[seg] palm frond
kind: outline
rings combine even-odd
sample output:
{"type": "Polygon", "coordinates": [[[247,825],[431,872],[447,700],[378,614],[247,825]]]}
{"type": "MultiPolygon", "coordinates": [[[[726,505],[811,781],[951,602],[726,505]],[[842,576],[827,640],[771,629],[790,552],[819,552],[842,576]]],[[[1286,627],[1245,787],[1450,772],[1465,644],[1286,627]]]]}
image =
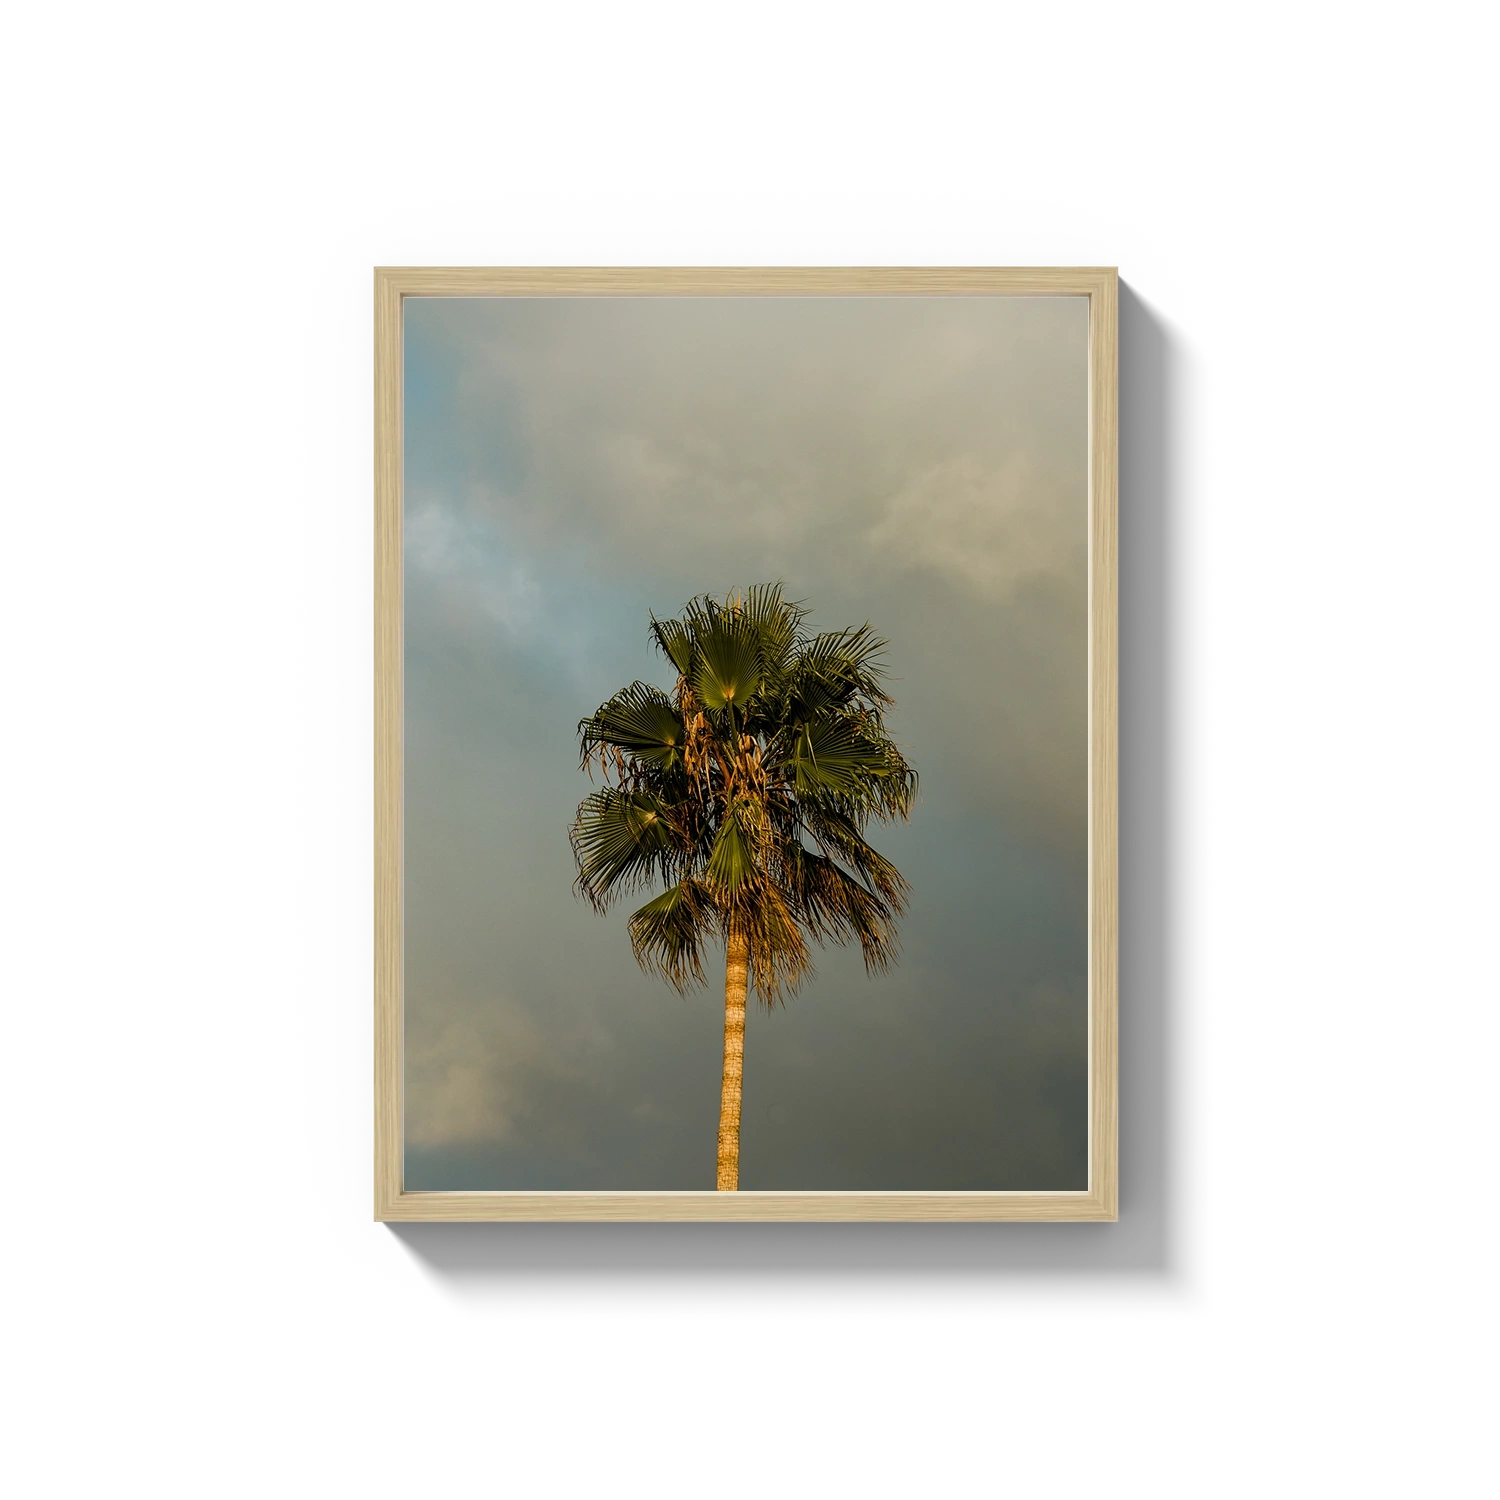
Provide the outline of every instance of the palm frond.
{"type": "Polygon", "coordinates": [[[753,872],[754,864],[751,833],[744,827],[742,818],[732,806],[726,813],[719,827],[707,864],[706,875],[711,884],[731,896],[753,872]]]}
{"type": "Polygon", "coordinates": [[[746,590],[740,608],[740,613],[757,635],[760,649],[762,677],[775,682],[782,678],[796,658],[803,643],[800,627],[809,610],[801,603],[785,600],[782,583],[752,586],[746,590]]]}
{"type": "Polygon", "coordinates": [[[822,684],[838,692],[840,703],[859,697],[876,706],[890,706],[893,701],[884,691],[885,672],[881,663],[889,644],[866,623],[856,628],[818,634],[811,639],[802,652],[797,665],[799,676],[822,684]]]}
{"type": "Polygon", "coordinates": [[[682,719],[669,698],[656,688],[638,681],[618,693],[579,725],[581,756],[584,765],[602,746],[619,749],[649,764],[667,768],[679,763],[686,732],[682,719]]]}
{"type": "Polygon", "coordinates": [[[879,815],[885,821],[908,819],[916,802],[919,790],[919,776],[893,745],[887,745],[888,769],[875,785],[879,815]]]}
{"type": "Polygon", "coordinates": [[[853,694],[848,684],[827,680],[807,671],[797,671],[788,683],[788,714],[795,722],[804,723],[832,709],[843,706],[853,694]]]}
{"type": "Polygon", "coordinates": [[[650,618],[650,635],[657,646],[681,676],[686,676],[690,670],[692,654],[692,636],[686,625],[682,621],[674,619],[659,620],[653,614],[650,618]]]}
{"type": "Polygon", "coordinates": [[[625,792],[608,786],[584,799],[570,832],[578,872],[577,887],[599,911],[603,911],[618,892],[635,888],[671,873],[679,844],[670,807],[650,793],[625,792]]]}
{"type": "Polygon", "coordinates": [[[756,631],[747,619],[721,611],[708,627],[695,633],[692,684],[705,708],[717,711],[736,707],[745,708],[759,687],[761,678],[759,639],[756,631]]]}
{"type": "Polygon", "coordinates": [[[830,857],[852,869],[862,881],[880,895],[897,915],[905,910],[909,886],[895,866],[864,839],[858,823],[847,814],[831,807],[805,805],[798,809],[808,832],[821,847],[824,857],[830,857]]]}
{"type": "Polygon", "coordinates": [[[794,910],[790,893],[779,882],[758,880],[742,889],[725,919],[748,937],[750,980],[759,998],[769,1006],[796,992],[805,978],[815,971],[806,937],[794,910]]]}
{"type": "Polygon", "coordinates": [[[894,923],[904,905],[904,894],[888,895],[867,887],[832,859],[797,846],[789,883],[795,892],[798,914],[819,940],[845,943],[857,938],[868,972],[884,972],[900,954],[894,923]]]}
{"type": "Polygon", "coordinates": [[[628,921],[632,950],[642,968],[665,979],[680,993],[705,979],[701,960],[702,946],[708,925],[714,915],[713,908],[693,881],[683,880],[633,913],[628,921]]]}
{"type": "Polygon", "coordinates": [[[885,744],[869,735],[858,721],[843,717],[824,716],[802,727],[792,737],[787,764],[799,795],[810,796],[824,791],[856,797],[872,780],[888,775],[892,768],[885,744]]]}

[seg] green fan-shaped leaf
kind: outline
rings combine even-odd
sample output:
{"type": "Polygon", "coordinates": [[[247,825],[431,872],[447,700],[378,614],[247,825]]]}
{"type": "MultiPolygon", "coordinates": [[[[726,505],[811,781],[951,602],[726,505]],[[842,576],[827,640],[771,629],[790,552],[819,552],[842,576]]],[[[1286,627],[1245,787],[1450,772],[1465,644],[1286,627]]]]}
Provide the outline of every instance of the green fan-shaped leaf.
{"type": "Polygon", "coordinates": [[[628,923],[633,952],[642,967],[665,978],[680,992],[704,979],[701,961],[701,946],[712,911],[690,881],[682,881],[631,914],[628,923]]]}
{"type": "Polygon", "coordinates": [[[617,748],[653,765],[671,767],[679,759],[685,736],[682,720],[669,699],[657,689],[637,681],[603,705],[593,717],[582,722],[579,727],[584,760],[602,745],[617,748]]]}
{"type": "Polygon", "coordinates": [[[800,626],[807,613],[805,606],[784,600],[782,584],[755,585],[747,589],[739,606],[739,614],[754,632],[759,646],[761,676],[781,676],[794,660],[801,639],[800,626]]]}
{"type": "Polygon", "coordinates": [[[811,684],[816,683],[841,707],[860,699],[866,706],[889,706],[892,701],[883,689],[885,674],[880,663],[888,644],[866,624],[854,629],[821,633],[807,642],[798,659],[792,676],[796,685],[811,695],[811,684]]]}
{"type": "Polygon", "coordinates": [[[724,819],[719,829],[708,860],[707,875],[712,884],[726,891],[734,892],[753,870],[753,858],[750,841],[732,809],[724,819]]]}
{"type": "Polygon", "coordinates": [[[696,635],[693,686],[703,704],[712,711],[733,707],[744,708],[760,685],[760,655],[756,630],[746,618],[722,612],[696,635]]]}
{"type": "Polygon", "coordinates": [[[829,857],[814,853],[798,845],[792,853],[790,874],[801,919],[820,940],[844,943],[853,938],[859,941],[868,971],[881,972],[894,960],[898,951],[893,919],[905,905],[901,891],[888,896],[863,884],[829,857]]]}
{"type": "Polygon", "coordinates": [[[605,903],[615,888],[635,886],[664,870],[675,842],[669,807],[648,793],[626,793],[609,786],[583,800],[571,832],[578,865],[580,888],[596,906],[605,903]]]}
{"type": "Polygon", "coordinates": [[[690,671],[692,654],[692,637],[687,627],[677,619],[660,620],[651,616],[650,633],[657,646],[680,674],[686,676],[690,671]]]}
{"type": "Polygon", "coordinates": [[[854,870],[863,881],[879,893],[898,912],[904,909],[908,885],[892,863],[881,855],[865,840],[855,820],[830,806],[807,803],[800,810],[804,825],[823,850],[854,870]]]}
{"type": "Polygon", "coordinates": [[[791,765],[795,787],[800,794],[823,792],[854,794],[871,779],[886,775],[888,768],[888,756],[883,745],[869,738],[858,724],[842,718],[826,717],[804,726],[792,738],[791,765]]]}
{"type": "Polygon", "coordinates": [[[799,672],[790,684],[789,705],[791,716],[798,721],[805,722],[825,713],[831,708],[843,705],[852,694],[845,685],[827,681],[807,672],[799,672]]]}

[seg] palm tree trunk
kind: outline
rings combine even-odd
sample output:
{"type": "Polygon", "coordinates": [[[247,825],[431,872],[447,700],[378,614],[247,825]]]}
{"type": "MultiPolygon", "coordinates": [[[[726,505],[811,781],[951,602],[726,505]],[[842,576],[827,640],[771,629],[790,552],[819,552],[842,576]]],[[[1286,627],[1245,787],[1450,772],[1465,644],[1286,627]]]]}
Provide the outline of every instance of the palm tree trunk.
{"type": "Polygon", "coordinates": [[[736,1191],[738,1185],[740,1125],[748,968],[748,939],[732,932],[726,942],[725,1020],[716,1188],[720,1191],[736,1191]]]}

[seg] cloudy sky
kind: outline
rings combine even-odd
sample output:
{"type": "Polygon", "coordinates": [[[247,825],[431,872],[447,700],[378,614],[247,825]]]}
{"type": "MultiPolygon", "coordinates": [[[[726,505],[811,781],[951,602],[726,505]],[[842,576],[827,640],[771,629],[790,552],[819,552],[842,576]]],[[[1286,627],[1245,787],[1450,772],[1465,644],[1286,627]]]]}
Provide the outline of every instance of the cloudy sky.
{"type": "Polygon", "coordinates": [[[914,887],[897,969],[869,980],[856,951],[826,950],[803,992],[775,1012],[753,1007],[747,1024],[742,1189],[1080,1189],[1086,1178],[1086,301],[1068,298],[410,299],[406,302],[406,765],[407,1187],[691,1189],[714,1184],[723,983],[682,998],[635,968],[621,910],[601,918],[573,893],[567,826],[590,782],[577,768],[576,721],[636,677],[671,687],[671,673],[647,646],[647,613],[673,614],[690,595],[779,579],[813,610],[812,629],[871,623],[890,640],[894,735],[922,778],[911,824],[871,833],[914,887]]]}

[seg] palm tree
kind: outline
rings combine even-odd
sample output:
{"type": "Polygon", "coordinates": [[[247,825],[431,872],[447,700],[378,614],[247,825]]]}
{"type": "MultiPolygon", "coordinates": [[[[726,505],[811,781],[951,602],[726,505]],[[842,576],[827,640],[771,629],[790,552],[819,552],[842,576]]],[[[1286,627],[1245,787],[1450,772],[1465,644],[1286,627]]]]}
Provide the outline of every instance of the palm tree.
{"type": "Polygon", "coordinates": [[[813,634],[803,628],[808,609],[784,598],[780,584],[754,587],[720,601],[706,594],[688,602],[679,619],[651,619],[649,636],[677,674],[670,694],[637,680],[579,723],[582,766],[601,770],[605,785],[582,801],[570,832],[580,893],[601,913],[623,892],[666,886],[628,919],[635,959],[682,992],[704,980],[703,950],[716,937],[725,945],[724,1049],[716,1186],[736,1190],[747,984],[769,1008],[794,991],[812,970],[809,941],[860,942],[867,972],[883,972],[896,958],[895,918],[905,910],[908,883],[863,837],[868,823],[909,817],[918,778],[885,731],[884,714],[892,706],[880,661],[886,645],[868,626],[813,634]]]}

